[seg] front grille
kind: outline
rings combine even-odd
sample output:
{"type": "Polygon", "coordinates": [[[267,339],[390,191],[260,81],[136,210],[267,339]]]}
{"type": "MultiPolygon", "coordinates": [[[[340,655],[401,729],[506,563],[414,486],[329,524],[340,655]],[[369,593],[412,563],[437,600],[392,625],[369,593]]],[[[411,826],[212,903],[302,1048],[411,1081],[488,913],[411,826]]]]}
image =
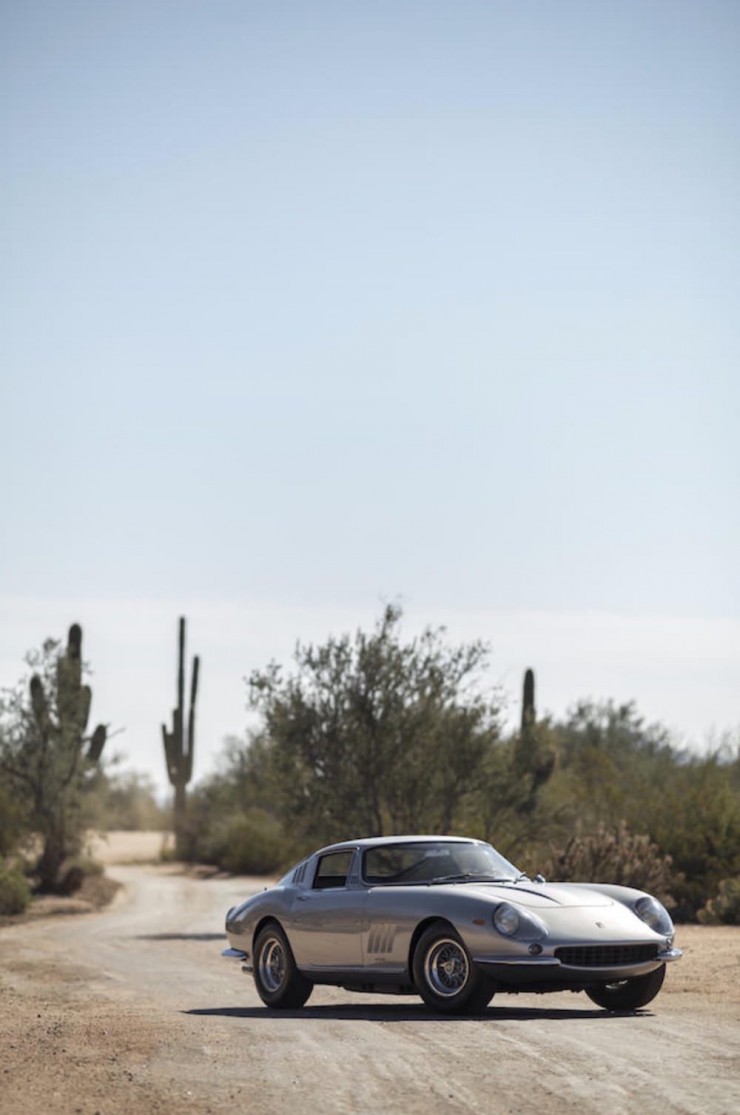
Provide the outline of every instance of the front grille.
{"type": "Polygon", "coordinates": [[[653,960],[657,957],[658,944],[637,944],[635,945],[603,945],[562,947],[555,950],[555,957],[566,965],[581,967],[614,967],[641,963],[653,960]]]}

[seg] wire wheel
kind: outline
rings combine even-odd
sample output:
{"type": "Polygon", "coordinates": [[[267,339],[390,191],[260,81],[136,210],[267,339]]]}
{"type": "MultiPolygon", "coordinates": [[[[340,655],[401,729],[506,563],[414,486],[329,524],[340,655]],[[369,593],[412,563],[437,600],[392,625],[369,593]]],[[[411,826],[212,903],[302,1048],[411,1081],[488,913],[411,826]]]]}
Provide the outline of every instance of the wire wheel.
{"type": "Polygon", "coordinates": [[[303,1006],[311,992],[313,985],[297,968],[289,943],[281,927],[274,922],[265,926],[257,935],[254,945],[254,980],[258,994],[266,1005],[274,1009],[297,1009],[303,1006]]]}
{"type": "Polygon", "coordinates": [[[427,951],[424,961],[424,972],[428,985],[442,998],[449,999],[458,995],[464,988],[469,978],[470,972],[468,959],[465,950],[459,942],[453,939],[444,937],[435,941],[427,951]]]}
{"type": "Polygon", "coordinates": [[[277,937],[270,937],[262,946],[259,957],[259,973],[263,985],[268,992],[273,994],[279,991],[283,984],[287,970],[286,958],[282,943],[277,937]]]}
{"type": "Polygon", "coordinates": [[[421,934],[414,950],[411,967],[414,984],[420,996],[431,1009],[445,1014],[480,1013],[487,1006],[494,994],[494,985],[474,963],[463,941],[449,923],[438,921],[429,925],[421,934]]]}

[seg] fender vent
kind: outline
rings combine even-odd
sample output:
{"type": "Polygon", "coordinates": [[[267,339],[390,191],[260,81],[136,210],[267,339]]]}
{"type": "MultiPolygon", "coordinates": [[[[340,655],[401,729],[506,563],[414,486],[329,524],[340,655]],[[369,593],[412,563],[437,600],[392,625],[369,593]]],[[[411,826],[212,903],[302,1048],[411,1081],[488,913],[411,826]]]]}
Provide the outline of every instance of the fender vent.
{"type": "Polygon", "coordinates": [[[651,961],[657,958],[658,948],[657,944],[577,946],[556,948],[554,955],[562,964],[577,967],[616,967],[624,965],[632,965],[651,961]]]}

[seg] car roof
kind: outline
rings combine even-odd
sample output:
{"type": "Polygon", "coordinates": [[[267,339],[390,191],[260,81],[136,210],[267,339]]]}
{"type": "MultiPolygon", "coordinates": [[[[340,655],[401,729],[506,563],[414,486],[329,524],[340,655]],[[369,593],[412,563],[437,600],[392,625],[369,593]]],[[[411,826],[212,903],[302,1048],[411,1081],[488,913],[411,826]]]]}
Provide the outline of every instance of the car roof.
{"type": "Polygon", "coordinates": [[[321,854],[338,851],[359,849],[363,850],[371,847],[428,842],[433,843],[443,842],[448,843],[471,844],[477,844],[482,842],[474,838],[440,835],[401,835],[397,836],[367,837],[344,841],[321,848],[315,854],[321,854]]]}

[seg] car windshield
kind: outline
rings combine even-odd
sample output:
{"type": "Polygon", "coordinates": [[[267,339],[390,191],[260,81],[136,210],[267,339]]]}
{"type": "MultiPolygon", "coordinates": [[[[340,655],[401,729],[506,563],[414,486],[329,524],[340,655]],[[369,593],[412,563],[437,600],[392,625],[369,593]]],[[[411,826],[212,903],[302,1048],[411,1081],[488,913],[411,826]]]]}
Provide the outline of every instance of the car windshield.
{"type": "Polygon", "coordinates": [[[445,841],[423,841],[425,842],[381,845],[367,849],[363,857],[363,879],[367,884],[400,885],[427,884],[438,882],[515,882],[522,874],[489,844],[445,841]]]}

